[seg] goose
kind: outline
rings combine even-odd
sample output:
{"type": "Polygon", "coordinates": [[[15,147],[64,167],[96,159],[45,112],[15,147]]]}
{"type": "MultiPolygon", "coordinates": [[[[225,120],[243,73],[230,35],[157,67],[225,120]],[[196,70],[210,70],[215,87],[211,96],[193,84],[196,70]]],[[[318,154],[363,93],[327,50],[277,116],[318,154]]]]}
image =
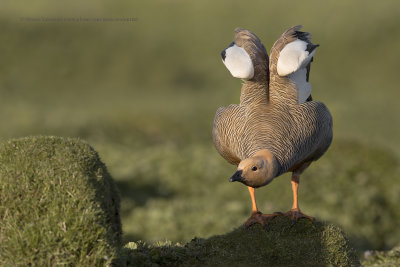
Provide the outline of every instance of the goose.
{"type": "Polygon", "coordinates": [[[214,145],[221,156],[230,163],[237,166],[237,170],[228,181],[235,182],[240,182],[248,187],[252,204],[252,214],[245,223],[247,227],[255,223],[259,223],[268,229],[268,222],[277,216],[288,216],[292,220],[293,225],[299,218],[306,218],[314,222],[314,218],[305,214],[299,209],[298,190],[301,174],[309,167],[311,163],[319,159],[328,149],[332,140],[332,117],[326,105],[312,99],[309,81],[310,66],[318,46],[311,43],[311,37],[309,33],[300,31],[302,26],[298,25],[290,28],[281,35],[272,47],[269,58],[264,46],[256,35],[248,30],[240,28],[235,29],[233,42],[221,52],[222,61],[233,77],[239,78],[243,81],[239,104],[232,104],[226,107],[220,107],[217,111],[214,119],[212,133],[214,145]],[[287,172],[291,172],[291,182],[293,194],[293,201],[292,208],[286,213],[263,214],[258,210],[255,197],[255,189],[269,184],[272,180],[287,172]]]}

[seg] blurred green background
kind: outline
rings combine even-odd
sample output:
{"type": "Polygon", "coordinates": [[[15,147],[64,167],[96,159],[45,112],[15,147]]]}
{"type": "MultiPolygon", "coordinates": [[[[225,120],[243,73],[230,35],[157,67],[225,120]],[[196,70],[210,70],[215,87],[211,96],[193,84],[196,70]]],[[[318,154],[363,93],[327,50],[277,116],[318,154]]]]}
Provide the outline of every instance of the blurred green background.
{"type": "MultiPolygon", "coordinates": [[[[230,75],[221,62],[220,53],[232,40],[234,27],[248,28],[258,35],[268,50],[283,31],[292,25],[303,24],[304,30],[313,33],[313,42],[320,44],[311,70],[312,98],[325,102],[334,117],[334,142],[326,155],[306,171],[300,187],[300,205],[305,213],[339,224],[344,228],[359,251],[367,249],[386,249],[400,243],[400,208],[400,173],[398,165],[400,153],[400,94],[398,73],[400,69],[400,2],[394,0],[380,1],[210,1],[70,1],[63,3],[43,0],[34,2],[3,0],[0,9],[0,140],[30,135],[51,135],[77,137],[87,140],[98,151],[118,184],[122,199],[124,237],[126,241],[157,240],[187,241],[196,236],[206,237],[227,232],[243,223],[252,211],[246,186],[227,183],[235,168],[221,158],[213,147],[211,133],[213,118],[217,107],[239,102],[241,82],[230,75]],[[136,18],[130,22],[113,22],[41,21],[42,18],[136,18]]],[[[283,175],[267,187],[256,191],[258,203],[263,212],[285,211],[291,208],[290,175],[283,175]]]]}

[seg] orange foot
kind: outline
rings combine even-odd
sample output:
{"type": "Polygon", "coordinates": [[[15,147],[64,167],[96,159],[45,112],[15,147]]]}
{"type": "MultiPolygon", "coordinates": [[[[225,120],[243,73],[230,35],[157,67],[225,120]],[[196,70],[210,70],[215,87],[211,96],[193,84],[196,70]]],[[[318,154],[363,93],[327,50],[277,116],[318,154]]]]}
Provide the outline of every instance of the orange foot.
{"type": "Polygon", "coordinates": [[[247,227],[248,227],[256,223],[258,223],[262,225],[268,231],[270,230],[268,223],[273,219],[278,216],[280,216],[283,214],[281,213],[267,214],[263,214],[260,212],[254,212],[248,219],[245,223],[244,225],[247,227]]]}
{"type": "Polygon", "coordinates": [[[311,220],[309,221],[314,222],[315,220],[315,218],[304,214],[298,209],[292,209],[289,211],[282,215],[285,216],[289,217],[292,221],[292,226],[301,218],[305,218],[311,220]]]}

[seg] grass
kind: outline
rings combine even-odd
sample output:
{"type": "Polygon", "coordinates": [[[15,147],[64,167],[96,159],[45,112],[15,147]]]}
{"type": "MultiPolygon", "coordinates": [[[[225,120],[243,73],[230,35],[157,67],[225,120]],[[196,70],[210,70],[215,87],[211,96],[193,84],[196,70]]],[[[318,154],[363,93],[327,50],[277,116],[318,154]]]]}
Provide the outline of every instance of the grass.
{"type": "MultiPolygon", "coordinates": [[[[311,74],[313,97],[327,104],[334,118],[334,143],[326,155],[306,171],[300,185],[300,204],[305,213],[342,226],[360,254],[365,250],[388,250],[399,243],[400,235],[398,231],[399,211],[396,204],[399,200],[398,161],[400,154],[400,111],[397,72],[399,65],[400,5],[398,1],[325,1],[323,7],[317,0],[307,0],[300,3],[254,1],[250,3],[231,1],[187,3],[180,0],[144,2],[101,1],[80,3],[73,1],[61,6],[45,0],[28,3],[5,0],[0,11],[0,48],[1,54],[0,75],[0,137],[3,141],[17,137],[37,135],[69,136],[85,139],[101,154],[121,192],[121,210],[125,242],[143,240],[150,242],[167,239],[176,242],[186,243],[194,236],[208,237],[230,231],[242,223],[250,214],[250,199],[244,186],[226,182],[235,169],[220,157],[212,146],[211,127],[214,114],[218,107],[238,102],[240,82],[232,78],[221,62],[219,52],[231,42],[234,28],[239,26],[251,29],[261,38],[268,50],[276,39],[287,27],[301,23],[313,34],[313,40],[321,45],[316,55],[311,74]],[[44,23],[23,22],[18,18],[25,17],[137,17],[138,21],[131,23],[44,23]]],[[[256,192],[259,206],[265,212],[289,210],[291,203],[289,176],[284,176],[256,192]]]]}
{"type": "MultiPolygon", "coordinates": [[[[0,134],[4,139],[35,134],[49,134],[67,136],[77,136],[92,140],[97,131],[95,127],[87,130],[86,124],[108,125],[128,123],[126,130],[143,130],[149,125],[167,132],[176,125],[172,122],[182,122],[179,128],[192,138],[209,143],[209,129],[217,107],[238,101],[240,82],[232,78],[221,63],[219,52],[232,40],[234,28],[238,26],[250,28],[260,36],[268,50],[276,39],[287,27],[301,23],[313,34],[313,40],[321,45],[315,59],[311,76],[314,97],[325,102],[332,112],[335,119],[335,136],[377,143],[399,152],[400,121],[397,115],[400,111],[396,101],[399,96],[396,75],[398,67],[396,43],[400,42],[398,1],[390,0],[383,3],[353,1],[348,3],[326,2],[323,7],[312,8],[320,3],[314,0],[295,5],[293,9],[287,10],[285,2],[267,3],[256,1],[258,8],[239,2],[223,1],[217,4],[209,2],[191,4],[178,1],[157,1],[153,3],[110,3],[103,1],[94,8],[90,4],[78,7],[73,4],[61,7],[42,0],[33,5],[5,4],[0,16],[3,33],[0,37],[0,50],[4,52],[0,69],[1,120],[9,122],[9,127],[0,130],[0,134]],[[46,16],[51,17],[113,17],[138,17],[139,21],[130,23],[45,23],[21,22],[19,18],[28,15],[34,17],[46,16]],[[156,125],[161,121],[168,122],[167,125],[156,125]],[[167,8],[171,13],[162,12],[167,8]]],[[[118,138],[108,137],[114,141],[126,138],[124,134],[118,138]]]]}
{"type": "Polygon", "coordinates": [[[121,245],[121,238],[122,234],[119,211],[119,196],[116,190],[114,183],[105,166],[100,160],[98,155],[88,144],[76,139],[67,139],[51,137],[36,137],[12,140],[0,145],[0,266],[52,266],[56,265],[97,266],[110,264],[116,256],[121,245]]]}
{"type": "Polygon", "coordinates": [[[312,223],[308,221],[300,220],[293,226],[288,218],[278,218],[270,222],[271,230],[267,231],[257,224],[248,229],[241,227],[223,235],[213,236],[207,239],[195,238],[184,245],[174,245],[167,242],[150,245],[140,242],[131,242],[126,245],[124,251],[127,266],[151,266],[155,264],[162,266],[281,266],[360,266],[356,252],[349,245],[348,241],[341,230],[335,225],[324,223],[312,223]]]}
{"type": "Polygon", "coordinates": [[[390,266],[399,266],[400,264],[400,247],[398,246],[389,251],[367,251],[366,254],[366,258],[363,262],[363,265],[367,267],[390,266]]]}

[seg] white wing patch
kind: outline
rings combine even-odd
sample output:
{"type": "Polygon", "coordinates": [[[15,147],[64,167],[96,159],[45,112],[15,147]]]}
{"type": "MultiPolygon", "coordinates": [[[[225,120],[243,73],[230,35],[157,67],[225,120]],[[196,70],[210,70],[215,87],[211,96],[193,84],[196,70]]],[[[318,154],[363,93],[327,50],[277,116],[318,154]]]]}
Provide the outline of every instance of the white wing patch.
{"type": "Polygon", "coordinates": [[[315,52],[315,50],[310,54],[306,51],[307,47],[307,43],[304,41],[298,39],[290,43],[285,46],[281,51],[278,59],[277,66],[277,71],[279,76],[286,76],[296,71],[300,68],[305,67],[310,61],[315,52]]]}
{"type": "Polygon", "coordinates": [[[223,62],[233,76],[237,78],[245,79],[249,79],[253,78],[254,74],[254,67],[251,59],[248,53],[243,48],[233,45],[225,50],[225,59],[223,62]]]}
{"type": "Polygon", "coordinates": [[[310,54],[307,50],[307,42],[298,39],[290,43],[285,46],[281,51],[278,59],[277,66],[277,71],[279,76],[286,76],[292,80],[297,85],[298,91],[298,98],[299,104],[304,103],[311,94],[311,85],[307,82],[306,78],[307,74],[307,66],[310,62],[315,53],[315,48],[310,54]]]}
{"type": "Polygon", "coordinates": [[[298,103],[300,104],[306,102],[311,93],[311,84],[306,81],[306,77],[307,69],[305,68],[300,68],[300,69],[291,74],[287,76],[295,83],[296,83],[298,90],[298,103]]]}

